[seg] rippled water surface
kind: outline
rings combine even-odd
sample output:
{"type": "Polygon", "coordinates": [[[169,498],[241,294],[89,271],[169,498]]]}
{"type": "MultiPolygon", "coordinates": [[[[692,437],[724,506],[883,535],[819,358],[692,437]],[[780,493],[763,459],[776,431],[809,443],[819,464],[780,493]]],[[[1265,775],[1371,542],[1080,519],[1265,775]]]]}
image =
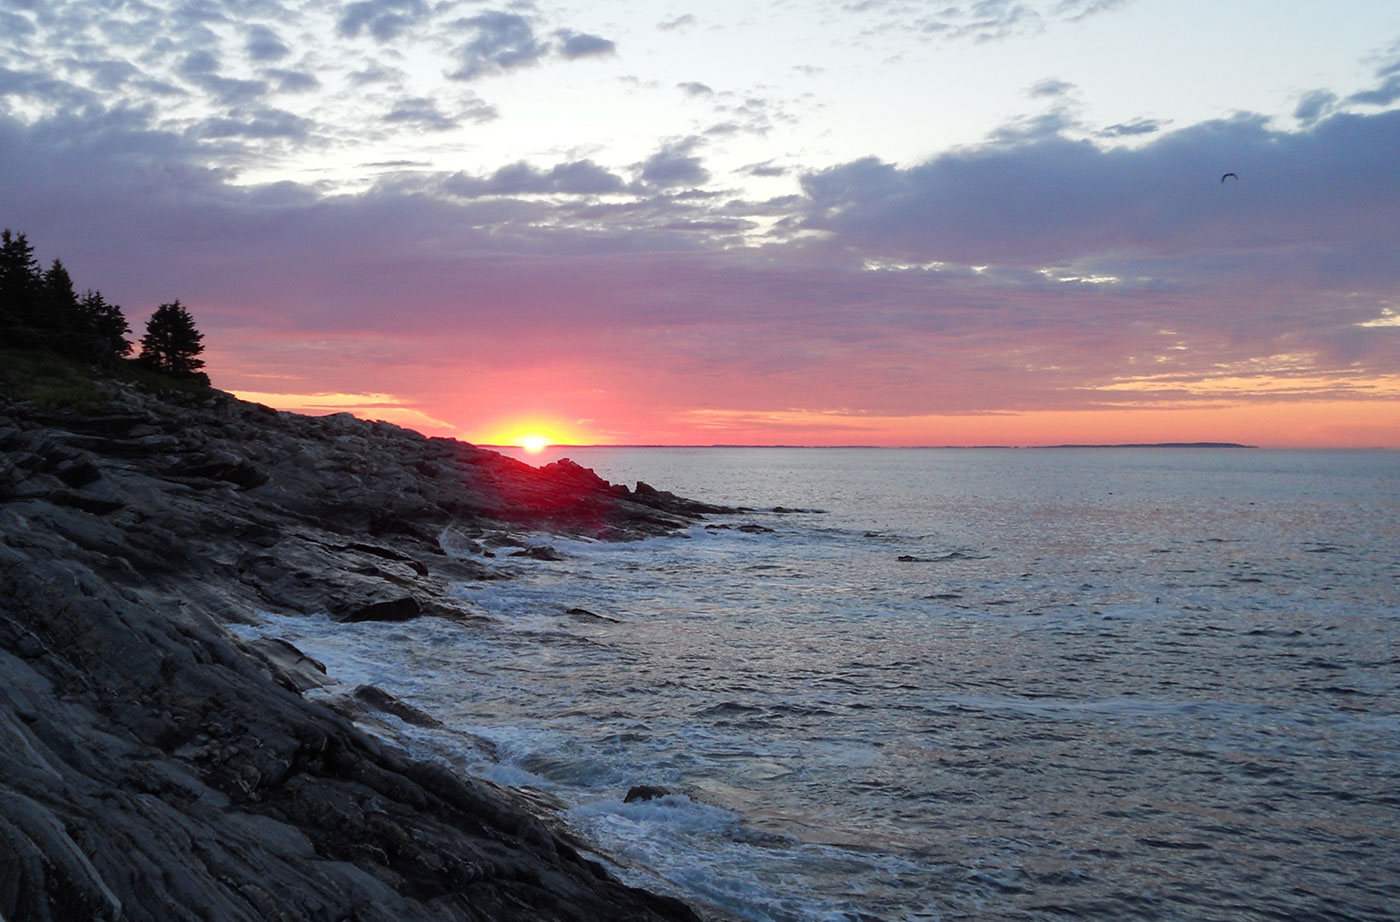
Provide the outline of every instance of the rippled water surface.
{"type": "Polygon", "coordinates": [[[609,854],[626,877],[753,920],[1058,919],[1397,919],[1400,911],[1400,456],[1392,452],[1276,452],[1245,450],[983,450],[587,449],[566,454],[612,481],[635,481],[754,511],[716,519],[686,537],[619,546],[550,539],[568,558],[559,562],[497,558],[517,579],[459,587],[492,620],[484,626],[439,622],[347,625],[270,613],[262,630],[292,639],[346,681],[376,683],[445,720],[450,731],[403,730],[418,754],[455,761],[500,783],[543,789],[558,798],[562,815],[609,854]],[[678,795],[626,805],[621,796],[635,783],[665,784],[678,795]]]}

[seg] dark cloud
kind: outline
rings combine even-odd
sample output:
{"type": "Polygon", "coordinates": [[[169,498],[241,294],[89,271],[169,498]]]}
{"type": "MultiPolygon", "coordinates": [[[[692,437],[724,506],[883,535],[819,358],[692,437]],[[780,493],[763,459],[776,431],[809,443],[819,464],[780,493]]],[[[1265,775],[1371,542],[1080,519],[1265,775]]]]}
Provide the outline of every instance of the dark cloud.
{"type": "Polygon", "coordinates": [[[177,72],[188,78],[200,77],[214,73],[219,70],[221,63],[219,58],[214,52],[204,49],[189,54],[178,63],[177,72]]]}
{"type": "Polygon", "coordinates": [[[664,31],[668,31],[684,29],[697,25],[697,20],[695,16],[691,14],[685,14],[673,19],[659,23],[656,28],[664,31]]]}
{"type": "Polygon", "coordinates": [[[314,74],[303,71],[296,71],[272,68],[264,72],[267,77],[276,81],[276,91],[286,93],[300,93],[309,92],[321,88],[321,82],[314,74]]]}
{"type": "Polygon", "coordinates": [[[290,49],[278,36],[272,29],[261,25],[256,25],[249,28],[245,49],[250,59],[261,62],[271,62],[281,60],[290,54],[290,49]]]}
{"type": "Polygon", "coordinates": [[[710,175],[694,152],[699,145],[698,138],[689,138],[667,144],[639,165],[641,181],[649,186],[665,188],[680,186],[699,186],[708,181],[710,175]]]}
{"type": "Polygon", "coordinates": [[[28,17],[5,10],[0,10],[0,31],[12,37],[27,37],[35,34],[36,28],[34,24],[28,17]]]}
{"type": "Polygon", "coordinates": [[[1076,22],[1097,14],[1109,11],[1129,5],[1135,0],[1061,0],[1054,8],[1053,12],[1056,17],[1070,22],[1076,22]]]}
{"type": "Polygon", "coordinates": [[[310,120],[282,110],[270,108],[261,108],[243,117],[222,117],[203,120],[192,129],[191,136],[201,139],[254,139],[258,140],[277,139],[304,140],[310,136],[315,124],[310,120]]]}
{"type": "Polygon", "coordinates": [[[1066,96],[1076,89],[1075,84],[1054,78],[1046,78],[1036,83],[1028,89],[1027,94],[1033,98],[1056,98],[1066,96]]]}
{"type": "Polygon", "coordinates": [[[713,89],[704,83],[694,81],[678,83],[677,87],[690,96],[701,96],[713,94],[713,89]]]}
{"type": "Polygon", "coordinates": [[[614,42],[596,35],[560,30],[556,35],[561,39],[560,54],[567,59],[576,59],[586,57],[608,56],[616,53],[616,46],[614,42]]]}
{"type": "Polygon", "coordinates": [[[1354,93],[1347,97],[1347,101],[1352,103],[1377,106],[1386,106],[1400,100],[1400,74],[1390,74],[1384,78],[1378,86],[1370,90],[1354,93]]]}
{"type": "Polygon", "coordinates": [[[221,105],[234,106],[257,102],[269,92],[269,86],[262,81],[231,78],[220,75],[221,61],[216,54],[208,50],[199,50],[186,55],[177,65],[176,71],[192,84],[204,90],[221,105]]]}
{"type": "Polygon", "coordinates": [[[337,28],[341,35],[353,37],[367,30],[377,41],[384,42],[392,40],[409,28],[427,17],[429,10],[425,0],[360,0],[346,6],[338,22],[337,28]]]}
{"type": "Polygon", "coordinates": [[[990,139],[994,142],[1002,145],[1033,142],[1042,139],[1059,137],[1066,130],[1079,127],[1079,121],[1068,108],[1058,107],[1048,112],[1016,118],[994,129],[990,134],[990,139]]]}
{"type": "Polygon", "coordinates": [[[460,121],[442,114],[432,100],[422,97],[402,99],[396,103],[389,113],[384,116],[384,121],[391,123],[407,123],[429,130],[449,130],[460,126],[460,121]]]}
{"type": "Polygon", "coordinates": [[[1166,123],[1160,120],[1140,117],[1125,123],[1119,123],[1109,126],[1097,132],[1098,136],[1108,138],[1133,137],[1156,133],[1162,130],[1166,123]]]}
{"type": "Polygon", "coordinates": [[[42,73],[14,70],[0,66],[0,98],[13,95],[33,100],[61,109],[74,110],[99,105],[99,97],[91,91],[67,81],[42,73]]]}
{"type": "Polygon", "coordinates": [[[622,192],[625,187],[621,178],[589,160],[582,160],[558,164],[546,172],[522,161],[501,168],[488,178],[482,179],[458,174],[446,180],[445,187],[451,194],[465,198],[541,194],[596,195],[622,192]]]}
{"type": "Polygon", "coordinates": [[[1400,148],[1400,111],[1367,118],[1339,114],[1300,134],[1271,130],[1263,118],[1243,118],[1205,123],[1160,136],[1141,148],[1104,150],[1091,143],[1050,136],[950,153],[906,170],[871,158],[803,176],[802,185],[812,206],[803,226],[830,233],[858,251],[917,262],[940,260],[978,265],[997,262],[1035,267],[1062,261],[1135,252],[1221,254],[1283,247],[1351,247],[1359,242],[1393,238],[1393,215],[1400,212],[1400,171],[1394,170],[1393,151],[1400,148]],[[1218,176],[1227,170],[1249,177],[1249,183],[1228,184],[1222,197],[1218,176]]]}
{"type": "Polygon", "coordinates": [[[471,80],[489,74],[532,65],[538,62],[549,50],[549,44],[538,42],[530,21],[519,14],[491,11],[476,16],[460,20],[455,24],[459,30],[473,33],[474,37],[459,48],[458,55],[463,63],[451,76],[456,79],[471,80]]]}
{"type": "Polygon", "coordinates": [[[120,60],[69,60],[64,63],[75,70],[90,73],[93,85],[102,90],[119,90],[127,83],[142,76],[142,71],[129,62],[120,60]]]}
{"type": "Polygon", "coordinates": [[[1293,113],[1293,117],[1306,124],[1310,124],[1334,110],[1338,99],[1335,93],[1325,90],[1314,90],[1306,93],[1301,97],[1293,113]]]}
{"type": "Polygon", "coordinates": [[[352,72],[349,77],[354,85],[361,86],[378,83],[390,83],[400,79],[403,75],[401,71],[376,63],[366,68],[352,72]]]}
{"type": "Polygon", "coordinates": [[[1126,5],[1133,0],[1062,0],[1053,3],[1042,0],[975,0],[965,3],[920,4],[899,0],[859,0],[840,4],[845,13],[863,14],[875,22],[874,31],[918,31],[938,38],[984,43],[1040,33],[1049,25],[1076,22],[1126,5]]]}
{"type": "Polygon", "coordinates": [[[450,115],[441,112],[436,102],[424,97],[407,98],[399,101],[384,118],[386,122],[411,124],[426,130],[446,130],[458,127],[465,123],[486,123],[499,117],[498,110],[473,96],[459,103],[458,110],[450,115]]]}
{"type": "Polygon", "coordinates": [[[778,177],[786,175],[790,172],[787,168],[775,165],[771,160],[746,166],[739,171],[741,174],[759,177],[778,177]]]}

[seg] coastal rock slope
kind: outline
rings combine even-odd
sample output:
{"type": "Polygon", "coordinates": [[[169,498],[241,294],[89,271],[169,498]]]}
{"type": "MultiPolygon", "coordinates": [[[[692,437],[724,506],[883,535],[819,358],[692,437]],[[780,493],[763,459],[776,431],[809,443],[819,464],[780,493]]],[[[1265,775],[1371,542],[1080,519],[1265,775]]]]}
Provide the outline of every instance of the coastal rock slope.
{"type": "MultiPolygon", "coordinates": [[[[321,680],[319,666],[283,642],[240,642],[224,625],[252,619],[257,611],[324,612],[344,620],[482,616],[445,592],[454,581],[501,577],[490,548],[521,547],[535,530],[616,540],[671,532],[716,509],[650,489],[612,486],[567,461],[537,469],[471,446],[343,416],[308,418],[269,410],[213,391],[159,396],[112,384],[104,410],[82,414],[45,412],[0,396],[0,916],[5,920],[394,920],[695,920],[694,912],[675,900],[623,886],[552,831],[511,792],[407,756],[301,692],[321,680]],[[441,549],[445,530],[455,554],[441,549]]],[[[359,706],[412,711],[378,689],[360,689],[359,706]]]]}

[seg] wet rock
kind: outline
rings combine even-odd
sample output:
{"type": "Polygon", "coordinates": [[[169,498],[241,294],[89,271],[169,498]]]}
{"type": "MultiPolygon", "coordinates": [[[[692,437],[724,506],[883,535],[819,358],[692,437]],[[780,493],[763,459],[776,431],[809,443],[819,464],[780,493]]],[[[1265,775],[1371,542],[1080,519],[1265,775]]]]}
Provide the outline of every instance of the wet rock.
{"type": "Polygon", "coordinates": [[[617,619],[602,615],[580,607],[574,607],[566,610],[564,614],[579,618],[583,618],[614,623],[622,623],[617,619]]]}
{"type": "Polygon", "coordinates": [[[422,612],[422,606],[411,594],[395,598],[379,600],[365,604],[345,603],[331,613],[337,620],[350,623],[370,621],[398,622],[411,620],[418,617],[422,612]]]}
{"type": "Polygon", "coordinates": [[[629,789],[624,799],[624,803],[643,802],[678,793],[668,788],[657,785],[636,785],[629,789]]]}
{"type": "Polygon", "coordinates": [[[352,694],[354,698],[376,710],[396,716],[408,723],[425,728],[440,728],[444,725],[431,715],[372,685],[359,685],[352,694]]]}
{"type": "Polygon", "coordinates": [[[538,560],[551,561],[561,561],[566,558],[553,547],[548,545],[539,545],[530,547],[511,553],[510,557],[525,557],[538,560]]]}

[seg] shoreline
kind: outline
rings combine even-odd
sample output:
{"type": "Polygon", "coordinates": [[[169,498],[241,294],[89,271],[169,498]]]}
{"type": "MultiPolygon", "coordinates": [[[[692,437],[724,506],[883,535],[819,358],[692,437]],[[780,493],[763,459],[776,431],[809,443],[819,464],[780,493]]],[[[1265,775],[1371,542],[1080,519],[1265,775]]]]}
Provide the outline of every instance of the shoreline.
{"type": "MultiPolygon", "coordinates": [[[[555,533],[611,541],[672,534],[722,509],[652,489],[615,486],[566,461],[537,469],[481,448],[341,415],[313,419],[241,402],[218,392],[159,396],[111,384],[106,408],[92,413],[45,413],[20,402],[0,402],[0,673],[0,734],[0,858],[10,871],[0,883],[0,914],[7,918],[288,918],[429,919],[701,919],[682,902],[619,883],[521,794],[412,758],[353,723],[357,712],[434,719],[372,686],[355,689],[337,709],[302,694],[326,681],[323,667],[283,640],[242,641],[230,625],[254,623],[257,611],[327,614],[339,621],[397,621],[429,616],[469,622],[480,616],[444,590],[454,582],[502,578],[487,561],[524,534],[555,533]],[[467,556],[445,554],[437,537],[451,524],[467,556]]],[[[527,545],[520,556],[549,558],[549,545],[527,545]]]]}

